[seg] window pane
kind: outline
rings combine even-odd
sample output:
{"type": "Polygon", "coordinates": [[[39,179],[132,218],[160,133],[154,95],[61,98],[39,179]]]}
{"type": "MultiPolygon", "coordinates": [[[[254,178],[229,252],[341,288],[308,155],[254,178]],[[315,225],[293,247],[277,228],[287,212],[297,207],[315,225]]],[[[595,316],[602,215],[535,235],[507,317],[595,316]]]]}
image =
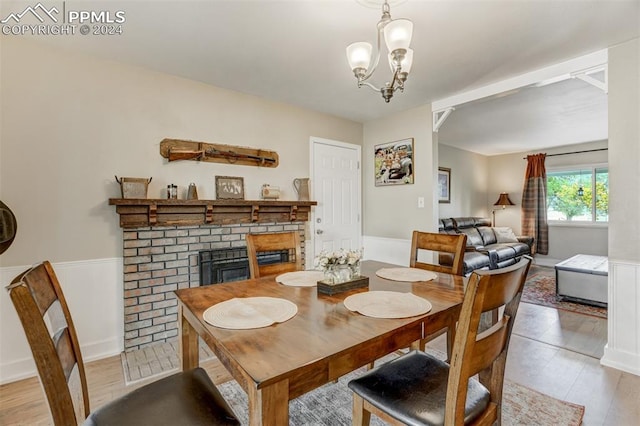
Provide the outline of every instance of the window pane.
{"type": "Polygon", "coordinates": [[[595,200],[596,216],[596,222],[608,222],[608,168],[600,168],[596,169],[595,180],[596,196],[595,200]]]}
{"type": "Polygon", "coordinates": [[[589,168],[585,170],[577,170],[557,172],[548,172],[547,177],[547,216],[548,220],[557,221],[592,221],[592,172],[589,168]]]}

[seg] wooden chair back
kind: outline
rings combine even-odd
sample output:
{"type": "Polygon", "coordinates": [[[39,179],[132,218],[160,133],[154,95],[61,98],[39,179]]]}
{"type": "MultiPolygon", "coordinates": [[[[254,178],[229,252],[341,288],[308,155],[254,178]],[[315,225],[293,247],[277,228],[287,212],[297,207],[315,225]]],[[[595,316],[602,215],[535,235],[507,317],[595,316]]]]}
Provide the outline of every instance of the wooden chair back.
{"type": "Polygon", "coordinates": [[[469,278],[458,323],[450,366],[445,407],[445,424],[463,424],[465,404],[469,379],[478,373],[480,382],[490,391],[490,405],[481,416],[473,424],[500,424],[500,419],[505,366],[510,337],[531,260],[529,256],[524,256],[517,264],[497,270],[487,271],[474,271],[469,278]],[[486,319],[489,315],[484,313],[491,313],[492,321],[486,328],[481,325],[481,317],[486,319]],[[500,319],[497,314],[500,307],[504,307],[504,313],[500,319]]]}
{"type": "Polygon", "coordinates": [[[463,267],[464,255],[466,244],[466,235],[462,234],[454,235],[413,231],[410,263],[410,267],[459,275],[463,275],[463,267]],[[418,261],[418,255],[420,250],[426,250],[441,253],[447,253],[453,255],[453,260],[451,266],[432,264],[418,261]]]}
{"type": "Polygon", "coordinates": [[[82,423],[90,412],[85,370],[75,329],[66,301],[55,273],[49,262],[45,261],[15,278],[7,288],[28,340],[55,425],[73,425],[82,423]]]}
{"type": "Polygon", "coordinates": [[[298,232],[286,232],[282,233],[256,234],[246,234],[247,250],[250,273],[250,278],[257,278],[289,272],[303,269],[302,262],[300,237],[298,232]],[[282,263],[260,264],[258,256],[263,253],[283,251],[288,250],[288,260],[282,263]]]}

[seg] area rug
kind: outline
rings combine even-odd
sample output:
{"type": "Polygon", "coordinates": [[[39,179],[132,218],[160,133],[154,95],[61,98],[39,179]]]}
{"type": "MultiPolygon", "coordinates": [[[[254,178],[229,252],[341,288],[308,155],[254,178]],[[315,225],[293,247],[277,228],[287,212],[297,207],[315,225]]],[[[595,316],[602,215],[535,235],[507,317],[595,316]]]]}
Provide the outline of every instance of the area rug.
{"type": "Polygon", "coordinates": [[[523,302],[560,309],[603,318],[607,319],[607,309],[583,304],[570,302],[559,300],[556,295],[555,270],[549,267],[533,266],[530,270],[525,285],[521,301],[523,302]]]}
{"type": "MultiPolygon", "coordinates": [[[[552,426],[577,426],[581,424],[584,413],[584,406],[570,403],[556,399],[508,380],[504,384],[502,420],[502,424],[508,426],[523,425],[552,426]]],[[[336,426],[343,425],[351,425],[352,411],[352,393],[347,386],[348,382],[364,372],[363,368],[341,377],[337,383],[330,383],[289,402],[289,425],[311,425],[315,426],[326,425],[336,426]]],[[[248,425],[248,402],[246,394],[236,381],[229,381],[218,386],[220,391],[235,413],[242,425],[248,425]]],[[[373,415],[370,424],[374,426],[382,426],[387,424],[373,415]]]]}

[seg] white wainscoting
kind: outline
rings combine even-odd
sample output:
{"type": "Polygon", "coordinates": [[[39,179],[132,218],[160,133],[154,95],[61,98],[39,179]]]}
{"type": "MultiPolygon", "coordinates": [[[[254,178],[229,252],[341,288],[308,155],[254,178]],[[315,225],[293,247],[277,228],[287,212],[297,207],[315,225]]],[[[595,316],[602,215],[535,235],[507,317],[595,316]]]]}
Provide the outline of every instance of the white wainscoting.
{"type": "Polygon", "coordinates": [[[369,260],[374,260],[404,266],[409,266],[410,253],[411,249],[411,240],[397,239],[369,236],[364,235],[363,240],[364,254],[363,258],[369,260]]]}
{"type": "Polygon", "coordinates": [[[601,364],[640,376],[640,264],[609,259],[608,292],[608,342],[605,349],[601,364]]]}
{"type": "MultiPolygon", "coordinates": [[[[111,258],[57,263],[53,264],[73,317],[85,362],[119,354],[123,349],[123,281],[122,258],[111,258]]],[[[0,385],[36,375],[35,365],[21,324],[8,294],[4,289],[17,275],[28,269],[30,265],[0,268],[0,345],[0,385]]]]}

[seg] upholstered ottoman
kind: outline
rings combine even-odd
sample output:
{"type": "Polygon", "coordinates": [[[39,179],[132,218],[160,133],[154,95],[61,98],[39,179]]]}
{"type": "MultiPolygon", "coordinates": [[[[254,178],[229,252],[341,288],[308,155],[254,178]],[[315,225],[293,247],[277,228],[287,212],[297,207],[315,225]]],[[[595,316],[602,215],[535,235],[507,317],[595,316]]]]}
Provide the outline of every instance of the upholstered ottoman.
{"type": "Polygon", "coordinates": [[[598,256],[578,254],[555,265],[556,277],[556,291],[557,295],[565,299],[577,302],[599,306],[606,307],[608,300],[608,290],[607,286],[608,276],[608,258],[604,256],[598,256]]]}

